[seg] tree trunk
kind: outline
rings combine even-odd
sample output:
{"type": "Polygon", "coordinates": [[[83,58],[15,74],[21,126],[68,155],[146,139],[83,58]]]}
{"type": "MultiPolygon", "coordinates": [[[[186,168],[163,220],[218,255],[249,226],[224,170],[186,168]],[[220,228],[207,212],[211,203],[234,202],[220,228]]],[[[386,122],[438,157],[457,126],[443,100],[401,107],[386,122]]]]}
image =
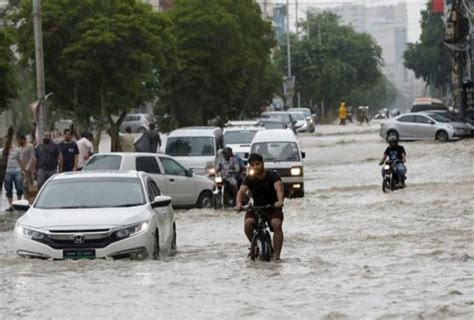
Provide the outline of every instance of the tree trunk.
{"type": "Polygon", "coordinates": [[[122,112],[117,122],[114,122],[111,116],[109,114],[108,117],[108,121],[110,125],[110,129],[111,145],[112,152],[118,152],[122,151],[120,138],[119,135],[119,130],[120,126],[124,119],[127,113],[126,111],[122,111],[122,112]]]}

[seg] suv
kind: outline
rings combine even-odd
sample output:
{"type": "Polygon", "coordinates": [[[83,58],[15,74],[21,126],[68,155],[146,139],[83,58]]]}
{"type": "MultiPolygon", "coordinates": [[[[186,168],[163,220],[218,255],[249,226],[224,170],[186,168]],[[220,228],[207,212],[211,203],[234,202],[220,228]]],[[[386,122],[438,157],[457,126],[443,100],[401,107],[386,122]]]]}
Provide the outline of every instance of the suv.
{"type": "Polygon", "coordinates": [[[143,133],[148,130],[149,130],[149,125],[151,121],[150,115],[142,113],[138,113],[136,114],[128,114],[124,119],[120,127],[120,131],[125,132],[125,127],[130,127],[132,131],[132,132],[136,132],[143,133]]]}
{"type": "Polygon", "coordinates": [[[196,175],[191,170],[186,168],[173,158],[164,154],[148,153],[100,153],[92,156],[83,168],[84,171],[98,170],[102,171],[107,170],[129,170],[144,171],[150,175],[164,194],[172,197],[174,206],[185,207],[195,206],[201,208],[212,208],[212,192],[214,185],[213,181],[203,176],[196,175]]]}

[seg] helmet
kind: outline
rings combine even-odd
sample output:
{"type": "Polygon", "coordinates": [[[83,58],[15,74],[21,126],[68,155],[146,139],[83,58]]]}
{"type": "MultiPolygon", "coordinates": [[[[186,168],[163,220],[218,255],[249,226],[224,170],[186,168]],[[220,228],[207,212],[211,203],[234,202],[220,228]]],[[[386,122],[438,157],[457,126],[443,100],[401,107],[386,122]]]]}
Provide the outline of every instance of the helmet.
{"type": "Polygon", "coordinates": [[[232,149],[229,147],[225,147],[222,151],[223,154],[226,155],[232,155],[232,149]]]}
{"type": "Polygon", "coordinates": [[[387,138],[387,142],[390,144],[391,143],[398,143],[398,138],[395,136],[392,135],[387,138]]]}

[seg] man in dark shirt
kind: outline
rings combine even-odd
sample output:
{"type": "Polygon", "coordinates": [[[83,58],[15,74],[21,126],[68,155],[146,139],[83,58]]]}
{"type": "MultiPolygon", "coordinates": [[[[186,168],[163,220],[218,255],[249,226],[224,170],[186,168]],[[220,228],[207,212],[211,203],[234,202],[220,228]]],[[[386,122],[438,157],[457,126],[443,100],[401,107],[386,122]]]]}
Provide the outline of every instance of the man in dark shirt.
{"type": "Polygon", "coordinates": [[[79,151],[76,142],[71,139],[72,135],[69,129],[64,129],[64,140],[59,144],[61,151],[62,156],[62,160],[60,166],[60,171],[64,172],[75,171],[77,170],[78,157],[79,151]]]}
{"type": "MultiPolygon", "coordinates": [[[[283,215],[282,211],[284,195],[282,182],[280,177],[276,173],[265,170],[262,155],[254,153],[249,156],[248,162],[253,173],[248,175],[244,180],[237,194],[235,211],[239,212],[241,210],[244,197],[247,190],[251,191],[255,206],[261,206],[270,205],[274,206],[268,217],[269,221],[274,233],[273,239],[274,247],[275,259],[279,260],[284,237],[282,229],[283,215]]],[[[251,241],[253,234],[253,227],[256,223],[255,213],[248,211],[245,217],[244,228],[247,238],[251,241]]]]}
{"type": "Polygon", "coordinates": [[[54,143],[51,139],[51,134],[48,130],[43,133],[43,143],[37,146],[35,150],[35,156],[33,166],[34,171],[33,176],[36,172],[38,191],[44,183],[52,176],[57,173],[58,165],[62,156],[60,148],[58,144],[54,143]]]}
{"type": "Polygon", "coordinates": [[[406,168],[404,164],[406,161],[406,153],[404,147],[398,144],[398,138],[392,136],[387,139],[387,141],[389,144],[385,151],[382,159],[379,164],[383,165],[388,156],[390,161],[395,162],[394,166],[394,170],[397,175],[401,178],[400,182],[402,187],[406,186],[405,185],[406,173],[407,172],[406,168]]]}
{"type": "Polygon", "coordinates": [[[151,146],[150,146],[152,154],[160,151],[161,141],[160,135],[158,131],[155,130],[155,124],[151,123],[149,127],[150,128],[149,132],[150,138],[150,142],[151,146]]]}

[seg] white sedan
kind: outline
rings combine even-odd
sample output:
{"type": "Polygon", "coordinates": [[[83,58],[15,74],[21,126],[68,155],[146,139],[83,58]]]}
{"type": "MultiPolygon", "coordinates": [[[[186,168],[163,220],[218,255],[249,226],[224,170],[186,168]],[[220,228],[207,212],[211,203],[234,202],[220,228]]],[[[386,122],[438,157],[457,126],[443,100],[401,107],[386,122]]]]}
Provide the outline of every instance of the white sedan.
{"type": "MultiPolygon", "coordinates": [[[[90,172],[64,173],[52,176],[41,189],[32,207],[17,221],[14,232],[15,236],[15,251],[19,256],[52,259],[130,258],[140,260],[148,258],[158,258],[160,254],[166,255],[176,248],[176,228],[173,210],[171,206],[171,197],[163,196],[153,179],[147,173],[134,171],[124,172],[90,172]]],[[[22,205],[28,207],[27,203],[19,201],[14,206],[18,211],[22,205]]]]}

